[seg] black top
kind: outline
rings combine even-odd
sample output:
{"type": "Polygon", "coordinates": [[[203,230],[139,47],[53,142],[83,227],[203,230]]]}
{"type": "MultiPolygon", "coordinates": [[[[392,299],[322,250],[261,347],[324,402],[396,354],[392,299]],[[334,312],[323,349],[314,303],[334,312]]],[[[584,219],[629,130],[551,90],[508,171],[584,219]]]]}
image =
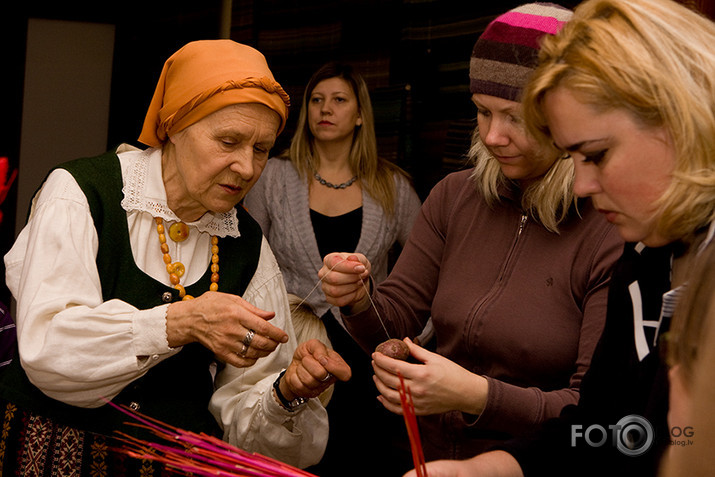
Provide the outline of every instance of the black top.
{"type": "Polygon", "coordinates": [[[337,216],[327,216],[310,209],[310,215],[319,250],[321,257],[325,257],[329,253],[336,252],[355,251],[361,234],[363,212],[361,207],[345,214],[337,216]]]}
{"type": "MultiPolygon", "coordinates": [[[[333,394],[327,408],[330,432],[326,451],[320,463],[305,470],[317,475],[349,477],[356,476],[390,477],[402,475],[413,467],[403,416],[388,412],[376,398],[379,394],[373,380],[374,371],[371,364],[371,358],[354,340],[329,310],[321,318],[325,326],[331,345],[351,367],[353,377],[347,382],[336,382],[333,394]],[[369,458],[356,458],[362,452],[369,447],[369,458]]],[[[355,251],[360,237],[363,212],[361,207],[342,215],[330,218],[311,209],[310,216],[321,256],[338,251],[355,251]]]]}

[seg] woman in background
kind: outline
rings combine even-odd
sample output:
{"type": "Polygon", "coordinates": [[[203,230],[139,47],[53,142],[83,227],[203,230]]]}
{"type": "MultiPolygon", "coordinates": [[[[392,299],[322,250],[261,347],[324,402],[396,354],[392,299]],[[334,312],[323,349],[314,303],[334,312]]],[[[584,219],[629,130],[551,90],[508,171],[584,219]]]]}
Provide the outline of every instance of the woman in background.
{"type": "Polygon", "coordinates": [[[386,475],[402,473],[411,460],[407,454],[401,458],[394,442],[407,442],[402,419],[385,411],[376,400],[369,357],[354,341],[344,327],[338,309],[329,305],[320,289],[315,287],[323,256],[337,250],[349,250],[366,254],[375,264],[375,280],[380,281],[387,276],[391,248],[404,245],[420,207],[419,199],[404,171],[378,155],[372,107],[366,82],[351,66],[332,62],[323,66],[312,75],[306,87],[296,129],[289,149],[280,156],[269,160],[261,178],[246,197],[245,206],[261,226],[279,263],[288,292],[304,299],[324,325],[331,344],[350,365],[353,373],[350,382],[337,382],[327,407],[330,424],[328,448],[320,465],[310,470],[321,475],[343,475],[374,470],[373,462],[380,462],[386,475]],[[362,454],[370,459],[355,459],[362,454]]]}

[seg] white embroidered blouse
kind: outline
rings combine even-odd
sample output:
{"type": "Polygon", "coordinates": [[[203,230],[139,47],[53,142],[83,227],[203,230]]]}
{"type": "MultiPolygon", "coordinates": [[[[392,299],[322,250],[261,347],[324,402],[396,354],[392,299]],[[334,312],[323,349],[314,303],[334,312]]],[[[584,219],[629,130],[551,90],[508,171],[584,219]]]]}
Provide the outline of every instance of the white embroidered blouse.
{"type": "MultiPolygon", "coordinates": [[[[16,318],[20,359],[30,381],[52,398],[80,407],[97,407],[118,394],[125,386],[180,350],[168,347],[166,332],[167,304],[143,311],[117,299],[103,302],[99,277],[95,262],[98,240],[87,200],[73,177],[64,169],[52,171],[33,201],[29,220],[5,258],[7,284],[17,302],[16,318]]],[[[224,430],[224,439],[245,450],[273,457],[295,466],[305,467],[319,461],[327,442],[327,413],[316,398],[301,410],[293,414],[283,409],[273,398],[272,385],[278,374],[290,363],[296,344],[284,283],[274,256],[264,237],[257,270],[242,298],[262,309],[275,311],[277,316],[270,322],[289,333],[290,340],[248,369],[227,366],[216,375],[215,392],[208,406],[224,430]]],[[[160,250],[154,217],[163,217],[167,227],[178,219],[168,207],[161,174],[161,152],[158,148],[143,151],[122,145],[118,150],[124,182],[122,206],[127,214],[132,252],[137,266],[154,279],[169,285],[169,280],[160,250]]],[[[181,282],[189,285],[199,280],[210,262],[210,235],[236,236],[241,233],[235,210],[225,214],[205,214],[199,221],[188,224],[195,232],[179,244],[168,241],[171,257],[185,264],[187,270],[181,282]]]]}

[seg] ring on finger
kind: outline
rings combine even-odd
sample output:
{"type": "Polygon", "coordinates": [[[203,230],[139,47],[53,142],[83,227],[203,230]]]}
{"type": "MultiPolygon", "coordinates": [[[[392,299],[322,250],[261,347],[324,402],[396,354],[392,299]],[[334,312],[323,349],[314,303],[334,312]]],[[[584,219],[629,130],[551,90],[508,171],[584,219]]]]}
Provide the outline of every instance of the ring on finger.
{"type": "Polygon", "coordinates": [[[321,382],[325,382],[329,380],[329,379],[333,377],[334,376],[330,373],[328,373],[322,380],[321,378],[321,382]]]}
{"type": "Polygon", "coordinates": [[[245,357],[247,353],[248,349],[248,346],[244,344],[243,343],[241,351],[239,352],[240,356],[245,357]]]}
{"type": "Polygon", "coordinates": [[[244,337],[242,341],[242,344],[247,347],[250,347],[250,345],[255,335],[255,331],[251,329],[249,329],[244,337]]]}

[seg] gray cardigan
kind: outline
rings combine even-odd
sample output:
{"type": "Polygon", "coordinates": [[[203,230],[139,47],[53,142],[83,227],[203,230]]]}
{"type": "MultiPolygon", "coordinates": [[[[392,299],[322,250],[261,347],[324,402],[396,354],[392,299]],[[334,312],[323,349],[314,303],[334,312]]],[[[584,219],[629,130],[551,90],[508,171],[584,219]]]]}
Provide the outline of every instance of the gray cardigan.
{"type": "MultiPolygon", "coordinates": [[[[305,180],[301,179],[292,163],[288,159],[270,158],[260,178],[245,198],[244,205],[251,215],[259,222],[280,266],[288,292],[304,298],[310,293],[307,302],[320,317],[330,308],[320,286],[313,290],[318,281],[318,272],[323,263],[320,254],[310,218],[308,188],[305,180]]],[[[362,228],[359,241],[355,251],[363,254],[371,261],[373,278],[377,283],[387,277],[388,251],[395,242],[404,245],[420,208],[421,203],[414,189],[406,178],[398,174],[395,178],[396,184],[396,202],[393,217],[386,216],[380,204],[364,191],[362,196],[363,206],[362,228]]],[[[334,306],[333,313],[340,320],[340,313],[334,306]]],[[[354,252],[343,250],[338,252],[354,252]]]]}

